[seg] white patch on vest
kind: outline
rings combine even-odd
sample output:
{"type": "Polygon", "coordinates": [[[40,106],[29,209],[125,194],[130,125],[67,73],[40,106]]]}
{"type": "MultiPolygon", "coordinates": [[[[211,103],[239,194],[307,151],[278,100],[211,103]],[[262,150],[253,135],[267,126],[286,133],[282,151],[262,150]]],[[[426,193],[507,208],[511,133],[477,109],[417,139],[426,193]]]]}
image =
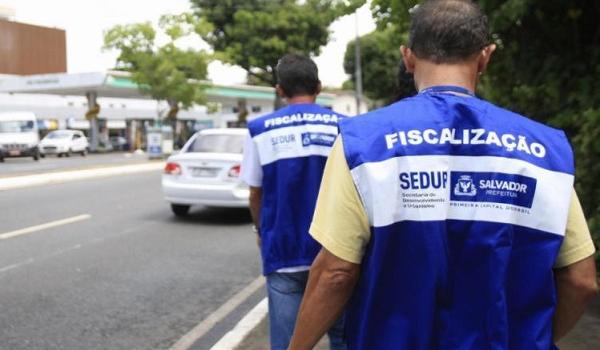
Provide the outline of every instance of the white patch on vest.
{"type": "MultiPolygon", "coordinates": [[[[562,172],[551,171],[521,160],[489,156],[431,156],[401,156],[378,162],[364,163],[352,169],[351,173],[372,226],[381,227],[404,221],[435,221],[452,219],[474,221],[484,221],[513,224],[564,236],[573,183],[573,176],[562,172]],[[480,190],[491,191],[497,196],[505,193],[527,195],[533,195],[531,206],[526,208],[510,204],[487,202],[472,202],[450,199],[453,190],[443,174],[452,172],[497,173],[513,174],[536,179],[535,194],[529,193],[530,189],[527,184],[509,180],[487,179],[476,182],[480,190]]],[[[427,138],[434,137],[429,132],[427,138]]]]}
{"type": "Polygon", "coordinates": [[[328,156],[332,147],[317,144],[303,145],[301,136],[306,133],[338,135],[338,130],[337,125],[309,124],[302,124],[291,126],[278,128],[266,131],[253,137],[253,139],[257,147],[261,165],[265,165],[276,161],[280,159],[286,159],[298,157],[304,157],[313,155],[328,156]]]}

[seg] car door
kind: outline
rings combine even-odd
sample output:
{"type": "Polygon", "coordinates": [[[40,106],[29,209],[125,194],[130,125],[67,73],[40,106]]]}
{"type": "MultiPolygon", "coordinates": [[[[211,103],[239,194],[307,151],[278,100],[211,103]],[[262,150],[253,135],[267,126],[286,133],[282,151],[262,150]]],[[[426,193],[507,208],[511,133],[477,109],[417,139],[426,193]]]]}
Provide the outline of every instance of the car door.
{"type": "Polygon", "coordinates": [[[72,137],[72,147],[71,147],[74,152],[79,152],[83,151],[82,142],[82,138],[80,134],[79,133],[75,133],[72,137]]]}

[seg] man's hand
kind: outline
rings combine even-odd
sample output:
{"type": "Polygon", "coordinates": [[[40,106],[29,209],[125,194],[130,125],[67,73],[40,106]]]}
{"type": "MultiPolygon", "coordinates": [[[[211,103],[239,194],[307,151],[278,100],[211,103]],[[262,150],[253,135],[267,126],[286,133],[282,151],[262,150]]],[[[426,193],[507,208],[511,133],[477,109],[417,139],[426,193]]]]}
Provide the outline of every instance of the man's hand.
{"type": "Polygon", "coordinates": [[[553,327],[554,341],[557,341],[563,337],[572,329],[583,314],[588,304],[598,293],[598,286],[596,278],[596,271],[594,257],[590,257],[568,266],[555,270],[555,276],[557,292],[557,304],[553,327]]]}
{"type": "Polygon", "coordinates": [[[340,317],[348,300],[351,296],[355,285],[358,280],[361,265],[350,263],[335,256],[323,247],[312,265],[305,294],[300,308],[296,325],[289,349],[294,350],[312,349],[322,337],[340,317]]]}

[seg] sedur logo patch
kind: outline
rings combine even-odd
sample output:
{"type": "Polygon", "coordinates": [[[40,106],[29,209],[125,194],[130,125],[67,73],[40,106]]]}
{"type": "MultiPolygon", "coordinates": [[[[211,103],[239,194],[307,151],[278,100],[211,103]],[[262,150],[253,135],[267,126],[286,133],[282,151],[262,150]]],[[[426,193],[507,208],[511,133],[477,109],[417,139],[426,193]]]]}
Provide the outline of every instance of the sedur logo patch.
{"type": "Polygon", "coordinates": [[[333,134],[314,132],[305,132],[307,133],[302,133],[301,137],[303,147],[307,147],[311,145],[324,146],[331,147],[336,139],[337,135],[333,134]]]}
{"type": "Polygon", "coordinates": [[[450,175],[450,197],[451,201],[487,202],[496,203],[509,204],[522,207],[531,208],[535,193],[537,180],[533,178],[521,175],[503,173],[481,172],[456,172],[452,171],[450,175]]]}

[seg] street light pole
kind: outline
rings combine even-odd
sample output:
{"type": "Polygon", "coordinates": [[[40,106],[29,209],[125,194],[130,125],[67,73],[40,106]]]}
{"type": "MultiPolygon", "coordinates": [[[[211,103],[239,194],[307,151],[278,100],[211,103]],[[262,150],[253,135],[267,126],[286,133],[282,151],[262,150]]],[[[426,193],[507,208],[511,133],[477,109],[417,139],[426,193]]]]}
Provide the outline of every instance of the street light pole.
{"type": "Polygon", "coordinates": [[[360,108],[362,97],[362,80],[361,57],[361,53],[359,37],[359,29],[358,8],[355,12],[355,66],[355,87],[356,109],[356,115],[360,114],[360,108]]]}

